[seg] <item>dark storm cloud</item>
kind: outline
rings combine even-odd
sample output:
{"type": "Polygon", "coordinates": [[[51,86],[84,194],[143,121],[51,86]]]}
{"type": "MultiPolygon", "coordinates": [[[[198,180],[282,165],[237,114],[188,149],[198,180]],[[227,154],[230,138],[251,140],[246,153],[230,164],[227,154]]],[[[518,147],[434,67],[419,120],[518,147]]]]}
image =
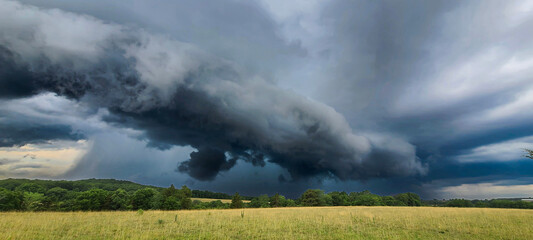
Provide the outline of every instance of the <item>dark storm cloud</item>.
{"type": "Polygon", "coordinates": [[[423,179],[432,180],[443,180],[448,181],[450,185],[455,185],[459,183],[474,183],[495,180],[519,178],[532,176],[530,175],[533,170],[533,162],[528,160],[518,160],[520,161],[504,162],[490,162],[468,163],[461,163],[447,162],[436,164],[430,171],[430,175],[423,177],[423,179]]]}
{"type": "MultiPolygon", "coordinates": [[[[65,125],[43,124],[35,122],[29,122],[22,119],[16,119],[18,122],[6,121],[0,118],[0,147],[6,147],[23,146],[27,144],[34,144],[45,143],[54,140],[71,140],[73,141],[83,139],[85,138],[83,134],[73,131],[69,125],[65,125]]],[[[2,116],[2,112],[0,112],[0,116],[2,116]]]]}
{"type": "MultiPolygon", "coordinates": [[[[329,5],[323,14],[333,32],[332,43],[327,50],[331,52],[329,57],[335,60],[331,70],[332,78],[325,82],[324,100],[337,107],[358,127],[387,131],[394,130],[402,131],[410,136],[417,135],[434,134],[439,128],[425,129],[428,124],[434,125],[447,122],[456,117],[456,112],[445,111],[429,115],[421,114],[411,118],[398,118],[392,108],[399,97],[404,95],[406,88],[412,83],[422,83],[425,74],[431,71],[430,50],[432,44],[439,40],[440,25],[443,15],[456,8],[459,3],[454,1],[387,1],[383,2],[371,1],[343,2],[339,1],[329,5]]],[[[466,111],[450,107],[450,111],[466,111]]],[[[416,113],[421,113],[415,109],[410,109],[416,113]]]]}
{"type": "Polygon", "coordinates": [[[484,155],[483,163],[458,163],[457,156],[468,153],[474,148],[533,135],[532,115],[527,106],[533,103],[530,98],[533,87],[531,77],[533,47],[530,40],[533,36],[533,18],[531,14],[531,5],[518,1],[501,2],[497,1],[472,2],[458,1],[338,1],[328,5],[323,12],[325,28],[333,30],[321,43],[328,52],[323,61],[332,77],[322,83],[323,89],[321,100],[333,106],[346,117],[353,127],[399,134],[417,147],[417,154],[429,167],[429,173],[424,177],[415,179],[419,185],[439,179],[463,179],[470,175],[479,182],[513,178],[516,174],[523,176],[530,167],[518,158],[505,163],[494,162],[494,157],[501,155],[495,149],[491,155],[484,155]]]}
{"type": "Polygon", "coordinates": [[[15,63],[15,56],[9,50],[2,46],[0,46],[0,66],[2,66],[0,69],[0,79],[3,79],[0,82],[0,98],[7,98],[26,97],[35,94],[38,89],[33,84],[35,80],[30,72],[28,72],[26,68],[15,63]]]}
{"type": "MultiPolygon", "coordinates": [[[[191,155],[181,153],[177,167],[194,178],[204,180],[218,179],[196,186],[233,192],[237,184],[245,182],[239,190],[258,193],[258,187],[274,194],[280,188],[286,193],[311,187],[323,187],[327,190],[371,190],[384,194],[411,190],[430,198],[441,187],[527,177],[530,164],[501,149],[529,147],[532,141],[521,139],[532,135],[533,73],[533,23],[532,6],[520,1],[337,1],[303,4],[289,2],[280,7],[270,3],[272,10],[255,1],[80,1],[26,1],[43,9],[23,6],[15,9],[12,2],[2,2],[0,18],[0,100],[29,97],[49,91],[95,110],[105,109],[104,121],[121,129],[141,130],[147,148],[116,160],[100,155],[115,144],[109,142],[91,150],[67,175],[71,177],[124,177],[157,183],[160,172],[138,173],[152,167],[149,153],[175,152],[176,146],[190,146],[196,149],[191,155]],[[505,141],[515,141],[508,145],[492,146],[505,141]],[[357,182],[344,180],[363,180],[364,186],[357,182]],[[303,98],[292,91],[307,94],[303,98]],[[287,86],[293,86],[293,90],[282,90],[287,86]],[[59,8],[72,13],[46,8],[59,8]],[[307,6],[318,5],[316,11],[307,6]],[[263,166],[254,171],[251,166],[263,166]]],[[[79,125],[69,130],[72,121],[33,121],[28,126],[38,126],[31,133],[57,128],[58,136],[49,133],[44,139],[62,138],[75,140],[79,125]]],[[[5,130],[19,119],[26,120],[35,115],[11,117],[8,111],[0,114],[5,130]]]]}
{"type": "Polygon", "coordinates": [[[83,156],[75,166],[66,173],[54,178],[63,179],[110,178],[123,179],[145,184],[167,187],[171,184],[185,184],[193,189],[207,190],[234,194],[236,190],[240,193],[255,196],[263,194],[273,194],[278,193],[297,198],[308,186],[316,186],[316,180],[304,180],[297,182],[289,182],[279,183],[275,177],[281,172],[287,176],[287,172],[275,164],[267,164],[262,168],[258,168],[249,163],[242,161],[237,161],[234,167],[227,171],[223,171],[217,176],[215,181],[202,181],[196,180],[185,174],[176,173],[176,159],[185,159],[190,158],[190,152],[199,152],[190,147],[172,147],[166,150],[162,150],[155,148],[146,148],[146,141],[113,132],[104,132],[93,135],[88,153],[83,156]],[[108,146],[113,146],[112,151],[108,146]]]}
{"type": "Polygon", "coordinates": [[[285,175],[280,174],[278,177],[278,181],[281,183],[283,183],[287,182],[287,179],[283,176],[285,175]]]}
{"type": "Polygon", "coordinates": [[[190,160],[180,163],[177,170],[188,174],[192,177],[199,180],[213,180],[217,175],[221,171],[227,171],[235,165],[237,158],[232,158],[227,161],[224,152],[212,149],[201,149],[196,152],[192,152],[190,155],[190,160]]]}
{"type": "MultiPolygon", "coordinates": [[[[367,135],[355,134],[342,116],[329,106],[299,96],[290,91],[281,89],[257,75],[243,70],[232,62],[211,55],[193,45],[173,40],[167,37],[120,25],[107,23],[91,17],[54,10],[40,9],[11,2],[4,2],[0,11],[5,20],[0,23],[0,45],[4,47],[6,61],[17,65],[1,71],[7,72],[15,68],[17,72],[7,76],[13,77],[22,76],[16,80],[25,86],[31,86],[24,94],[49,91],[97,108],[107,108],[112,114],[105,119],[118,127],[127,127],[143,131],[151,146],[167,149],[174,145],[195,147],[199,152],[192,152],[190,160],[180,164],[178,169],[199,180],[211,180],[221,171],[228,171],[238,159],[259,166],[265,166],[266,160],[287,169],[293,180],[305,179],[316,176],[331,176],[344,180],[350,180],[422,174],[426,171],[416,157],[414,146],[396,138],[382,135],[367,135]]],[[[5,78],[0,81],[13,81],[5,78]]]]}
{"type": "MultiPolygon", "coordinates": [[[[62,109],[50,111],[45,109],[39,109],[36,105],[41,104],[45,105],[49,104],[53,107],[73,107],[63,105],[59,102],[47,102],[47,96],[41,96],[37,99],[23,98],[14,100],[6,99],[0,100],[0,147],[20,147],[29,144],[56,143],[61,140],[70,141],[77,141],[86,138],[85,134],[78,130],[73,128],[73,123],[65,119],[73,116],[61,116],[73,110],[64,110],[62,109]]],[[[35,87],[30,92],[36,93],[41,91],[33,81],[29,82],[35,87]]],[[[24,156],[24,158],[36,158],[33,154],[29,153],[24,156]]],[[[26,81],[26,78],[14,78],[15,80],[26,81]]],[[[5,69],[1,65],[0,69],[5,69]]],[[[2,80],[7,78],[0,78],[2,80]]],[[[34,79],[33,77],[28,79],[34,79]]]]}
{"type": "Polygon", "coordinates": [[[475,119],[484,129],[478,132],[472,132],[469,125],[451,125],[463,118],[475,116],[482,118],[484,112],[513,102],[520,93],[532,87],[526,71],[503,73],[498,71],[518,57],[527,59],[533,50],[527,40],[533,36],[531,32],[533,19],[530,15],[510,17],[512,11],[520,10],[519,2],[511,1],[507,5],[495,0],[483,3],[458,1],[392,1],[386,2],[360,1],[356,2],[336,2],[331,4],[323,14],[331,22],[329,26],[335,30],[333,35],[332,58],[336,58],[334,83],[328,82],[327,87],[331,89],[328,96],[337,96],[328,100],[356,124],[371,128],[402,133],[418,146],[437,147],[450,141],[462,141],[457,138],[471,138],[460,143],[465,149],[489,143],[532,134],[529,118],[510,120],[499,128],[492,129],[479,119],[475,119]],[[348,103],[352,104],[348,110],[343,106],[348,103]],[[495,61],[490,57],[501,58],[495,61]],[[474,10],[483,8],[480,12],[474,10]]]}
{"type": "Polygon", "coordinates": [[[204,1],[186,0],[174,1],[156,0],[152,1],[132,0],[113,2],[102,0],[87,1],[75,0],[66,2],[60,0],[44,1],[25,0],[21,2],[48,8],[58,8],[72,12],[91,15],[103,20],[117,23],[127,26],[140,27],[171,36],[179,41],[196,44],[209,53],[235,62],[251,71],[269,75],[278,70],[285,67],[289,62],[288,55],[305,55],[306,50],[301,47],[297,42],[286,43],[279,35],[278,25],[271,18],[265,10],[255,1],[226,1],[210,0],[204,1]]]}

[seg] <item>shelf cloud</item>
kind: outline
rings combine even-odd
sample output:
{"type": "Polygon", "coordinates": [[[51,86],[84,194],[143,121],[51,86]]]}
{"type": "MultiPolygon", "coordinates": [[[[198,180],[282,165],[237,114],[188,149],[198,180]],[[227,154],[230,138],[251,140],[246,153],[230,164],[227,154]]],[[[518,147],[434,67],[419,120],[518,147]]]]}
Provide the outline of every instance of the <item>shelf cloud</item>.
{"type": "Polygon", "coordinates": [[[523,148],[532,148],[533,58],[533,4],[522,1],[485,1],[481,2],[449,1],[294,1],[258,0],[244,1],[196,0],[163,1],[126,0],[122,1],[0,0],[0,160],[0,177],[53,177],[62,178],[101,177],[126,179],[154,185],[187,184],[210,190],[259,194],[280,192],[289,195],[307,188],[347,191],[366,189],[383,194],[412,191],[426,198],[460,196],[475,188],[506,192],[508,196],[521,189],[512,185],[530,186],[533,162],[523,157],[523,148]],[[13,165],[32,166],[37,163],[47,167],[9,170],[13,165]],[[37,154],[36,159],[22,158],[26,154],[37,154]],[[68,157],[60,157],[63,150],[72,152],[68,157]],[[45,157],[46,149],[55,150],[45,157]]]}
{"type": "MultiPolygon", "coordinates": [[[[257,75],[245,71],[231,61],[211,55],[194,45],[139,29],[106,22],[90,16],[71,13],[55,9],[48,10],[12,2],[3,2],[0,11],[1,18],[0,29],[0,50],[2,98],[27,97],[46,92],[52,92],[60,96],[87,104],[94,108],[106,108],[110,113],[104,120],[115,126],[140,130],[152,148],[167,149],[173,146],[191,146],[197,150],[190,155],[190,159],[179,164],[178,171],[186,173],[199,180],[213,180],[218,172],[229,170],[238,159],[261,167],[267,162],[275,163],[288,170],[293,180],[317,176],[333,176],[342,180],[351,180],[423,174],[426,169],[415,156],[415,147],[407,142],[390,137],[358,134],[353,131],[343,116],[330,107],[279,87],[257,75]]],[[[41,127],[43,138],[68,136],[68,129],[63,130],[58,126],[41,127]],[[54,131],[58,136],[50,135],[54,131]]],[[[16,145],[4,139],[5,144],[16,145]]]]}

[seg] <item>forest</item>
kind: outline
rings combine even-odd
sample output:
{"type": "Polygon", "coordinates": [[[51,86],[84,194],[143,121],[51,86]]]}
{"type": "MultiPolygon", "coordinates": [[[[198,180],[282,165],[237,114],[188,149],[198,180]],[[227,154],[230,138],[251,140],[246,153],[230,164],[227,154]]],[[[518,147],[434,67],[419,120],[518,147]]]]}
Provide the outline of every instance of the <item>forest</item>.
{"type": "Polygon", "coordinates": [[[520,208],[533,209],[533,202],[522,201],[518,199],[471,200],[460,199],[440,200],[421,200],[416,193],[402,193],[391,196],[381,196],[367,191],[346,193],[337,191],[326,193],[319,189],[310,189],[301,194],[299,198],[291,199],[279,194],[269,196],[265,194],[256,197],[242,196],[237,193],[232,195],[201,190],[192,190],[185,186],[177,188],[172,185],[167,188],[143,185],[128,181],[109,179],[92,179],[72,181],[35,180],[23,179],[6,179],[0,181],[0,211],[99,211],[152,209],[156,210],[205,209],[250,208],[325,206],[425,206],[458,207],[520,208]],[[191,200],[192,198],[214,199],[212,201],[191,200]],[[224,203],[219,199],[231,199],[231,202],[224,203]],[[246,202],[242,200],[251,200],[246,202]]]}

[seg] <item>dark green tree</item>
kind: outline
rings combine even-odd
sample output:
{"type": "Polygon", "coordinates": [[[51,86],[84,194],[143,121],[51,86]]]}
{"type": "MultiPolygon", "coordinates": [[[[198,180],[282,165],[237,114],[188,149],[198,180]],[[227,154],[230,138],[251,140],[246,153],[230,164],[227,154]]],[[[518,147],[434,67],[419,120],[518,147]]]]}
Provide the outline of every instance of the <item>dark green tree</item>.
{"type": "Polygon", "coordinates": [[[333,206],[344,206],[349,205],[348,196],[349,195],[345,192],[331,192],[327,194],[331,197],[333,206]]]}
{"type": "Polygon", "coordinates": [[[181,209],[191,209],[192,207],[192,203],[191,198],[187,197],[181,199],[180,204],[181,209]]]}
{"type": "Polygon", "coordinates": [[[262,208],[266,208],[270,207],[270,199],[268,195],[266,194],[262,194],[264,195],[260,195],[257,199],[257,200],[259,204],[258,208],[259,207],[262,208]]]}
{"type": "Polygon", "coordinates": [[[68,192],[69,191],[60,187],[54,187],[45,192],[45,196],[49,198],[53,201],[60,201],[64,200],[64,199],[68,192]]]}
{"type": "Polygon", "coordinates": [[[161,207],[161,209],[166,210],[177,210],[181,208],[181,204],[179,200],[176,196],[170,196],[165,199],[161,207]]]}
{"type": "Polygon", "coordinates": [[[76,202],[76,208],[79,210],[85,210],[94,211],[109,210],[111,201],[111,195],[108,191],[100,189],[91,189],[91,190],[83,192],[77,197],[76,202]]]}
{"type": "Polygon", "coordinates": [[[230,203],[230,208],[243,208],[244,206],[244,204],[242,200],[240,195],[238,193],[234,193],[236,194],[232,197],[231,205],[230,203]]]}
{"type": "MultiPolygon", "coordinates": [[[[163,190],[162,193],[163,198],[161,200],[161,204],[160,208],[166,210],[189,209],[193,208],[191,199],[192,195],[192,191],[188,187],[184,185],[180,190],[176,189],[173,184],[168,188],[163,190]]],[[[151,206],[154,207],[154,205],[151,206]]],[[[157,194],[156,197],[157,199],[157,194]]]]}
{"type": "Polygon", "coordinates": [[[332,203],[333,201],[331,196],[327,194],[323,193],[321,196],[321,201],[323,202],[323,206],[332,206],[332,203]]]}
{"type": "Polygon", "coordinates": [[[281,203],[280,195],[277,193],[271,197],[270,200],[270,206],[273,207],[278,207],[282,206],[281,203]]]}
{"type": "Polygon", "coordinates": [[[165,197],[159,192],[155,190],[154,189],[154,194],[150,200],[150,209],[162,209],[162,204],[164,203],[165,199],[165,197]]]}
{"type": "Polygon", "coordinates": [[[485,208],[489,207],[488,202],[484,200],[474,200],[472,201],[473,207],[480,208],[485,208]]]}
{"type": "Polygon", "coordinates": [[[401,205],[410,206],[421,206],[421,202],[420,198],[417,194],[413,193],[403,193],[395,195],[395,199],[400,202],[403,204],[401,205]]]}
{"type": "Polygon", "coordinates": [[[187,186],[183,185],[179,192],[180,208],[183,209],[191,209],[192,207],[192,203],[191,199],[192,195],[192,192],[187,186]]]}
{"type": "Polygon", "coordinates": [[[44,202],[45,198],[44,194],[35,192],[24,192],[23,206],[21,207],[25,210],[32,211],[39,211],[46,210],[44,202]]]}
{"type": "Polygon", "coordinates": [[[382,204],[386,206],[398,206],[402,205],[401,203],[397,201],[394,197],[390,196],[384,196],[380,199],[382,200],[382,204]]]}
{"type": "Polygon", "coordinates": [[[21,193],[19,192],[15,192],[2,188],[0,188],[0,211],[20,210],[22,209],[23,197],[21,193]]]}
{"type": "Polygon", "coordinates": [[[170,187],[165,189],[162,191],[162,195],[166,197],[175,196],[177,197],[179,192],[180,191],[176,189],[172,183],[170,187]]]}
{"type": "Polygon", "coordinates": [[[133,194],[131,203],[132,207],[134,210],[141,209],[150,209],[151,207],[152,199],[156,194],[157,193],[154,189],[150,188],[144,188],[138,190],[133,194]]]}
{"type": "Polygon", "coordinates": [[[318,189],[309,189],[304,192],[300,198],[300,201],[303,206],[323,206],[327,203],[324,197],[324,193],[322,190],[318,189]]]}
{"type": "Polygon", "coordinates": [[[452,199],[448,201],[447,200],[446,206],[449,207],[473,207],[474,205],[471,201],[463,199],[452,199]]]}
{"type": "Polygon", "coordinates": [[[271,197],[270,200],[270,206],[273,207],[282,207],[283,205],[282,199],[283,200],[285,200],[281,198],[284,196],[282,196],[277,193],[271,197]]]}
{"type": "Polygon", "coordinates": [[[123,189],[118,189],[112,193],[110,201],[110,208],[113,210],[126,210],[128,207],[129,200],[129,196],[127,192],[123,189]]]}
{"type": "Polygon", "coordinates": [[[286,199],[285,207],[293,207],[297,206],[296,202],[292,199],[286,199]]]}
{"type": "Polygon", "coordinates": [[[367,194],[371,194],[371,192],[367,190],[360,192],[353,192],[349,193],[348,199],[349,205],[358,205],[358,200],[360,196],[367,194]]]}
{"type": "Polygon", "coordinates": [[[199,200],[196,200],[192,201],[192,209],[204,209],[208,208],[203,204],[203,202],[199,200]]]}
{"type": "MultiPolygon", "coordinates": [[[[252,198],[252,199],[249,204],[249,207],[254,208],[261,208],[264,203],[264,198],[261,198],[261,195],[260,197],[256,197],[252,198]]],[[[268,205],[268,200],[267,203],[268,205]]]]}
{"type": "Polygon", "coordinates": [[[46,188],[38,184],[34,183],[24,183],[16,188],[17,191],[23,192],[42,193],[44,194],[46,192],[46,188]]]}
{"type": "Polygon", "coordinates": [[[358,195],[354,203],[354,205],[367,206],[378,206],[382,205],[381,198],[380,196],[367,192],[369,193],[366,193],[358,195]]]}
{"type": "Polygon", "coordinates": [[[192,197],[192,193],[191,189],[190,189],[185,185],[183,185],[181,189],[181,191],[185,198],[190,198],[192,197]]]}
{"type": "Polygon", "coordinates": [[[211,201],[208,206],[209,208],[213,208],[220,209],[227,208],[227,204],[224,204],[221,200],[217,200],[215,201],[211,201]]]}

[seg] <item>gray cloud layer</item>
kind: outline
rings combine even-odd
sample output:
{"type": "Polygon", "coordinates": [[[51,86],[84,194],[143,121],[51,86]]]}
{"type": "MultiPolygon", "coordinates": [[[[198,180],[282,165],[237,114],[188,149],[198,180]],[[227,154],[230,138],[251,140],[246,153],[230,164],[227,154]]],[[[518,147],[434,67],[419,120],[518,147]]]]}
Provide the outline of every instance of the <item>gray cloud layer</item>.
{"type": "Polygon", "coordinates": [[[488,1],[480,2],[450,1],[423,1],[393,2],[358,1],[354,2],[334,2],[324,12],[328,29],[333,29],[331,36],[324,44],[329,51],[329,72],[333,77],[323,82],[324,90],[320,99],[329,104],[345,115],[355,128],[370,128],[400,134],[421,149],[436,154],[453,155],[474,147],[513,138],[533,135],[531,120],[533,115],[525,107],[532,101],[528,98],[533,88],[531,77],[533,47],[529,41],[533,36],[533,18],[531,14],[531,4],[523,1],[488,1]]]}
{"type": "Polygon", "coordinates": [[[272,192],[323,185],[326,190],[354,190],[369,189],[383,194],[401,191],[415,191],[427,197],[437,197],[441,189],[462,189],[468,184],[501,182],[510,183],[519,178],[528,183],[533,163],[520,158],[521,148],[531,147],[533,90],[533,48],[530,40],[533,36],[533,4],[528,1],[490,1],[476,2],[454,1],[266,1],[156,1],[128,0],[117,2],[98,0],[46,1],[24,0],[40,9],[3,1],[0,10],[0,125],[7,133],[0,136],[5,146],[62,139],[87,138],[94,146],[66,176],[121,177],[156,184],[168,184],[173,181],[160,175],[160,167],[142,162],[165,165],[176,179],[214,190],[257,192],[257,186],[272,192]],[[151,147],[139,149],[134,161],[132,155],[109,157],[115,146],[98,135],[103,132],[121,133],[118,141],[141,137],[136,146],[146,144],[151,147]],[[169,154],[176,151],[177,146],[193,146],[176,155],[179,164],[168,168],[169,154]],[[216,180],[203,183],[184,179],[180,172],[197,179],[216,180]],[[130,162],[131,168],[109,171],[130,162]],[[41,102],[48,111],[40,112],[41,102]],[[15,133],[30,129],[30,134],[15,133]]]}
{"type": "Polygon", "coordinates": [[[117,126],[143,130],[150,146],[166,149],[173,145],[189,145],[197,149],[189,161],[183,162],[178,169],[198,179],[211,180],[220,170],[228,170],[238,158],[262,167],[268,160],[288,170],[293,179],[332,175],[342,180],[411,175],[424,173],[425,169],[416,158],[414,146],[401,140],[376,134],[354,134],[344,117],[328,106],[305,98],[287,90],[282,90],[260,76],[243,69],[233,63],[199,50],[196,46],[142,30],[104,22],[92,17],[55,10],[40,9],[11,2],[3,2],[0,12],[0,41],[3,63],[1,81],[7,86],[16,78],[18,85],[2,97],[21,97],[48,91],[76,100],[97,108],[107,108],[112,113],[105,120],[117,126]]]}
{"type": "Polygon", "coordinates": [[[531,110],[533,87],[533,46],[530,40],[533,36],[533,6],[530,1],[428,1],[396,1],[384,2],[368,1],[346,2],[339,1],[328,5],[323,12],[324,29],[332,29],[330,33],[322,38],[319,45],[328,50],[328,55],[317,60],[324,64],[331,78],[321,80],[320,100],[332,106],[345,116],[355,129],[371,129],[396,134],[417,146],[417,155],[430,166],[427,176],[413,180],[429,191],[440,188],[424,184],[437,181],[451,185],[466,183],[490,182],[521,177],[532,171],[532,164],[520,157],[521,148],[532,147],[524,138],[533,135],[532,114],[531,110]],[[477,159],[478,163],[464,163],[464,156],[477,159]],[[515,139],[516,145],[504,144],[504,149],[500,143],[515,139]],[[502,157],[509,162],[498,162],[502,157]]]}

